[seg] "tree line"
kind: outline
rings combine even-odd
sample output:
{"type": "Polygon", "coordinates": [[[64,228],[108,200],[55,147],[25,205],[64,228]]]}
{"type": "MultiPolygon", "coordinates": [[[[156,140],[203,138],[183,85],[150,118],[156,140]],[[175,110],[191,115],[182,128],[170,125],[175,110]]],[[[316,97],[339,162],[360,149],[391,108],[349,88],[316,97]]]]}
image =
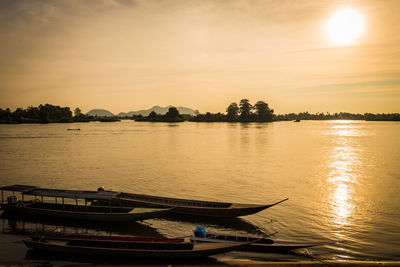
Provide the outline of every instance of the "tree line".
{"type": "Polygon", "coordinates": [[[272,110],[267,103],[263,101],[259,101],[254,105],[251,104],[248,99],[242,99],[238,105],[235,101],[229,105],[226,110],[226,114],[218,113],[212,113],[208,112],[204,114],[199,114],[189,119],[190,121],[201,122],[219,122],[217,121],[226,122],[269,122],[273,121],[275,117],[273,108],[272,110]]]}
{"type": "MultiPolygon", "coordinates": [[[[180,114],[176,107],[171,107],[165,115],[159,114],[153,111],[148,116],[136,115],[129,118],[138,121],[163,122],[181,122],[185,121],[202,122],[262,122],[281,121],[304,120],[337,120],[341,119],[352,120],[383,121],[400,121],[400,113],[384,113],[376,114],[370,113],[358,114],[344,112],[336,113],[319,113],[313,114],[308,112],[281,114],[276,115],[266,102],[260,100],[253,105],[246,99],[242,99],[239,103],[233,102],[226,109],[226,113],[212,113],[208,112],[194,116],[185,114],[180,114]]],[[[48,104],[42,105],[35,107],[31,106],[25,109],[18,108],[13,112],[8,108],[4,110],[0,108],[0,123],[4,124],[19,123],[59,123],[82,122],[97,121],[106,122],[119,121],[121,118],[113,117],[106,117],[90,116],[82,113],[80,109],[76,108],[73,114],[69,107],[62,107],[48,104]]]]}
{"type": "Polygon", "coordinates": [[[274,115],[274,110],[269,108],[268,104],[262,101],[258,101],[254,106],[250,103],[248,99],[242,99],[238,105],[235,101],[229,105],[226,110],[226,114],[220,113],[212,113],[208,112],[204,114],[197,114],[196,116],[186,115],[181,115],[178,110],[174,107],[169,108],[168,112],[164,115],[158,114],[153,111],[147,116],[143,116],[139,115],[134,116],[135,121],[167,122],[181,122],[186,120],[196,122],[268,122],[273,121],[274,115]]]}
{"type": "Polygon", "coordinates": [[[89,116],[82,113],[80,109],[76,108],[74,111],[74,117],[72,112],[69,107],[63,107],[47,104],[43,105],[41,104],[37,107],[30,106],[26,109],[18,108],[13,112],[8,108],[4,110],[0,108],[0,123],[5,124],[28,123],[65,123],[78,122],[101,121],[105,122],[110,121],[118,121],[118,118],[100,117],[89,116]]]}
{"type": "Polygon", "coordinates": [[[299,113],[292,113],[276,115],[274,121],[280,121],[303,120],[355,120],[378,121],[400,121],[400,113],[379,113],[381,114],[366,113],[362,114],[358,113],[350,113],[346,112],[334,113],[318,113],[314,114],[307,112],[303,112],[299,113]]]}

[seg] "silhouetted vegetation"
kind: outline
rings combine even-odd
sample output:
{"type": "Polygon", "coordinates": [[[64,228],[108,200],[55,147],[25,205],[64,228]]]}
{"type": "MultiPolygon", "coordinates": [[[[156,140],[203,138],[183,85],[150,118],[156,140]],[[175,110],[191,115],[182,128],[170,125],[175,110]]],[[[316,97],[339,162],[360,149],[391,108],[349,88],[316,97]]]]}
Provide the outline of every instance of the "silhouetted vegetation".
{"type": "Polygon", "coordinates": [[[379,121],[400,121],[400,113],[384,114],[386,113],[378,114],[373,114],[369,113],[361,114],[356,114],[344,112],[336,113],[320,113],[312,114],[308,112],[283,114],[275,115],[274,110],[269,107],[268,104],[262,101],[258,101],[253,107],[248,99],[242,99],[239,104],[234,102],[229,105],[226,110],[226,115],[221,113],[212,113],[208,112],[204,114],[199,114],[196,116],[189,118],[189,121],[200,122],[260,122],[283,121],[319,120],[356,120],[379,121]]]}
{"type": "Polygon", "coordinates": [[[165,115],[158,114],[154,111],[151,112],[148,116],[144,116],[140,115],[134,116],[134,120],[137,121],[141,121],[160,122],[183,122],[184,120],[182,116],[180,115],[178,110],[174,107],[170,107],[165,115]]]}
{"type": "Polygon", "coordinates": [[[358,114],[344,112],[336,113],[319,113],[313,114],[306,112],[300,113],[291,113],[287,114],[277,115],[274,120],[277,121],[305,120],[356,120],[379,121],[400,121],[400,113],[385,114],[385,113],[380,114],[376,114],[368,113],[362,114],[356,113],[358,114]]]}
{"type": "Polygon", "coordinates": [[[6,110],[0,109],[0,123],[5,124],[32,123],[65,123],[80,122],[99,121],[104,122],[115,121],[119,121],[120,119],[116,117],[98,117],[90,116],[83,114],[79,108],[74,109],[74,116],[72,116],[72,113],[69,107],[64,107],[56,106],[48,104],[42,105],[42,104],[37,107],[33,107],[31,106],[26,109],[18,108],[12,113],[8,107],[6,110]]]}
{"type": "Polygon", "coordinates": [[[239,113],[239,105],[238,107],[237,103],[231,103],[226,110],[227,114],[226,115],[226,119],[229,121],[236,121],[238,117],[239,113]]]}
{"type": "Polygon", "coordinates": [[[44,105],[40,105],[37,107],[33,107],[31,106],[26,109],[19,108],[12,112],[8,108],[5,110],[0,109],[0,122],[3,123],[55,123],[53,122],[62,123],[73,122],[72,113],[69,107],[65,107],[55,106],[48,104],[44,105]]]}
{"type": "Polygon", "coordinates": [[[400,121],[400,114],[398,113],[389,113],[387,114],[383,113],[379,114],[365,113],[364,116],[365,116],[365,120],[370,121],[400,121]]]}
{"type": "MultiPolygon", "coordinates": [[[[185,121],[202,122],[260,122],[283,121],[310,120],[355,120],[378,121],[400,121],[400,113],[388,113],[374,114],[372,113],[358,114],[344,112],[336,113],[319,113],[313,114],[308,112],[281,114],[275,115],[274,110],[270,108],[266,102],[259,101],[253,106],[248,99],[242,99],[238,104],[234,102],[229,105],[226,110],[226,114],[222,113],[212,113],[198,114],[194,116],[186,114],[181,115],[176,107],[170,107],[165,115],[158,114],[153,111],[148,116],[136,115],[129,117],[125,117],[125,119],[132,119],[136,121],[167,122],[181,122],[185,121]]],[[[18,108],[13,112],[8,108],[4,110],[0,108],[0,124],[37,123],[61,123],[97,121],[102,122],[113,122],[120,121],[121,117],[91,116],[83,114],[79,108],[75,108],[73,117],[69,107],[63,107],[46,104],[35,107],[31,106],[25,109],[18,108]]]]}
{"type": "Polygon", "coordinates": [[[93,120],[93,118],[82,113],[80,109],[81,108],[76,108],[74,111],[73,123],[74,122],[88,122],[92,120],[93,120]]]}
{"type": "Polygon", "coordinates": [[[269,108],[268,104],[262,101],[258,101],[254,106],[250,103],[248,99],[242,99],[239,104],[234,102],[229,105],[226,110],[226,115],[221,113],[215,113],[215,114],[208,112],[205,114],[199,114],[189,119],[190,121],[201,122],[269,122],[273,121],[274,117],[274,110],[269,108]]]}

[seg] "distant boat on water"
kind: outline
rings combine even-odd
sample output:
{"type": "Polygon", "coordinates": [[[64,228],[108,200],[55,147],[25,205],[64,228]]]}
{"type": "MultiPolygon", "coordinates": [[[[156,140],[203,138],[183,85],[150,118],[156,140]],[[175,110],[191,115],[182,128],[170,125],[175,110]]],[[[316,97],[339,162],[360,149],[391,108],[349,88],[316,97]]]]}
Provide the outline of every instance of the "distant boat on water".
{"type": "Polygon", "coordinates": [[[297,119],[292,122],[300,122],[300,119],[297,119]]]}

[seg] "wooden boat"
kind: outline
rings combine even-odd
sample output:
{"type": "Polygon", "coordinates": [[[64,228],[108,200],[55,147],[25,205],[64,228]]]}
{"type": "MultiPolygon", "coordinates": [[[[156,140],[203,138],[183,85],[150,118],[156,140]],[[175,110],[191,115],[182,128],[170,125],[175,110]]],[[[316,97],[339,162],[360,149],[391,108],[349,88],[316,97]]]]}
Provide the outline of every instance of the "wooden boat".
{"type": "MultiPolygon", "coordinates": [[[[235,217],[248,215],[256,213],[288,200],[287,198],[272,204],[263,205],[261,204],[248,204],[236,203],[218,202],[184,199],[163,197],[137,194],[111,191],[100,188],[96,191],[59,190],[57,189],[43,189],[35,186],[21,185],[15,185],[11,186],[5,186],[0,188],[1,192],[4,190],[20,192],[22,196],[27,195],[40,196],[43,200],[43,196],[53,197],[62,199],[67,198],[77,199],[80,198],[85,200],[85,204],[88,200],[91,205],[129,207],[139,207],[165,209],[169,209],[173,213],[178,214],[199,216],[220,217],[235,217]]],[[[2,193],[2,203],[4,201],[2,193]]]]}
{"type": "Polygon", "coordinates": [[[214,244],[210,243],[196,244],[188,242],[184,242],[167,239],[163,240],[159,238],[154,239],[150,238],[145,238],[141,240],[105,240],[104,238],[90,237],[83,238],[81,237],[74,238],[48,237],[44,236],[39,239],[24,240],[25,245],[29,248],[51,252],[58,252],[72,254],[107,256],[126,257],[155,258],[190,258],[203,257],[230,252],[250,244],[250,242],[229,244],[214,244]]]}
{"type": "Polygon", "coordinates": [[[165,208],[169,208],[176,207],[170,212],[178,214],[200,216],[223,217],[235,217],[248,215],[256,213],[288,200],[288,198],[282,200],[275,203],[266,205],[254,204],[229,203],[223,202],[216,202],[195,200],[163,197],[128,193],[119,193],[116,197],[112,199],[112,204],[122,206],[142,207],[165,208]]]}
{"type": "Polygon", "coordinates": [[[233,235],[224,234],[207,232],[205,237],[195,236],[197,235],[190,236],[190,240],[193,242],[197,242],[218,243],[230,244],[238,242],[253,242],[248,246],[239,248],[242,250],[267,253],[271,253],[286,252],[292,250],[311,247],[316,246],[325,245],[325,243],[314,243],[298,241],[284,240],[265,238],[247,236],[233,235]]]}
{"type": "Polygon", "coordinates": [[[1,187],[2,199],[1,208],[7,212],[31,216],[43,216],[62,219],[82,220],[87,221],[118,222],[133,221],[149,219],[157,217],[169,211],[171,209],[149,208],[117,207],[113,206],[97,206],[87,205],[88,201],[99,200],[106,200],[111,201],[111,198],[117,193],[107,192],[85,191],[65,190],[41,189],[34,187],[14,185],[15,186],[1,187]],[[15,195],[9,196],[4,203],[3,191],[20,192],[23,200],[18,200],[15,195]],[[55,197],[55,203],[48,203],[42,202],[45,197],[55,197]],[[63,203],[65,198],[76,199],[76,204],[63,203]],[[26,195],[34,196],[36,200],[27,201],[23,201],[26,195]],[[78,205],[78,199],[83,199],[86,205],[78,205]],[[57,203],[57,198],[61,198],[61,203],[57,203]],[[41,200],[36,198],[40,196],[41,200]]]}

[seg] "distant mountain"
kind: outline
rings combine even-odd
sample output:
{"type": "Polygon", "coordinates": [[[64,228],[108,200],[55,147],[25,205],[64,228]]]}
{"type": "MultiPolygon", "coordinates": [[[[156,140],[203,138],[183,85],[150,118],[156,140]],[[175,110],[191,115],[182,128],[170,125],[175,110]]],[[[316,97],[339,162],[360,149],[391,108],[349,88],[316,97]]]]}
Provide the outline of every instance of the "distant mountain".
{"type": "Polygon", "coordinates": [[[107,110],[101,109],[94,109],[90,110],[90,111],[86,113],[86,115],[93,116],[106,117],[110,117],[115,116],[114,114],[107,110]]]}
{"type": "MultiPolygon", "coordinates": [[[[152,111],[156,112],[158,114],[166,114],[169,108],[174,106],[161,107],[156,105],[149,109],[145,110],[131,111],[126,113],[122,112],[117,115],[119,117],[129,116],[138,115],[148,116],[152,111]]],[[[184,107],[176,107],[178,110],[180,114],[184,114],[195,115],[197,114],[196,111],[190,108],[184,107]]]]}

